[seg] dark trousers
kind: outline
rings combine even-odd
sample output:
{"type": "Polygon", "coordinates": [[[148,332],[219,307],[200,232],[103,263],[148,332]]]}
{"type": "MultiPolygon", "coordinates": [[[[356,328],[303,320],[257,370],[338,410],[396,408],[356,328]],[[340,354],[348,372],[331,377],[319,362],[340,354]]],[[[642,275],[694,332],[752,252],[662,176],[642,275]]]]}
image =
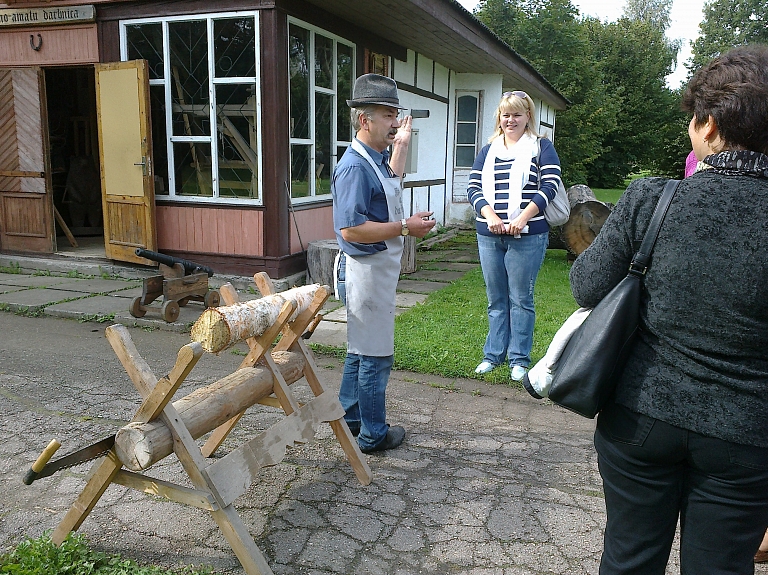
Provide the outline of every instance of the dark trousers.
{"type": "Polygon", "coordinates": [[[768,525],[768,449],[737,444],[704,436],[631,411],[612,402],[599,415],[595,437],[599,468],[603,480],[607,515],[604,549],[600,567],[600,575],[664,575],[679,517],[681,530],[680,551],[681,575],[745,575],[754,573],[753,558],[768,525]]]}

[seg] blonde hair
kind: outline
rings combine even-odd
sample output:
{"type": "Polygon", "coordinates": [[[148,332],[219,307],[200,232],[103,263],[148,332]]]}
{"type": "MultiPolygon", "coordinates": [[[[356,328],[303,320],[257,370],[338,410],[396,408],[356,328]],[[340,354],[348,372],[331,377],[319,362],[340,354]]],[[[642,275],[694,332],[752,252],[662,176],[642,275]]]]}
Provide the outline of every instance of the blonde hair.
{"type": "Polygon", "coordinates": [[[528,113],[529,117],[525,130],[525,132],[537,138],[542,137],[533,127],[533,119],[535,115],[535,105],[532,99],[527,93],[518,91],[512,92],[504,92],[495,113],[495,127],[492,135],[488,141],[491,142],[504,133],[501,127],[501,115],[504,113],[511,113],[515,112],[528,113]]]}

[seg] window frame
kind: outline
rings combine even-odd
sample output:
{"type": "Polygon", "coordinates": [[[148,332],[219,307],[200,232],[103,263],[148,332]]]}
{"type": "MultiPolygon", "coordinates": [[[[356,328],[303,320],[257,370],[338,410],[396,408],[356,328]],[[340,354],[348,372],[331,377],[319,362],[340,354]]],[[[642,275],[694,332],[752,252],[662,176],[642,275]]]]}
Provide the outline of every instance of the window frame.
{"type": "Polygon", "coordinates": [[[258,10],[251,10],[174,16],[164,16],[119,20],[120,61],[128,61],[128,26],[148,24],[161,24],[163,49],[163,78],[149,80],[150,86],[163,86],[165,99],[165,117],[168,188],[165,193],[154,195],[160,199],[188,203],[208,203],[263,206],[263,157],[261,83],[260,24],[258,10]],[[227,84],[254,84],[255,108],[254,112],[258,161],[257,166],[256,187],[258,198],[220,197],[219,158],[219,130],[216,118],[216,87],[227,84]],[[209,116],[211,136],[177,136],[173,134],[173,119],[170,44],[168,30],[169,22],[205,21],[207,37],[209,116]],[[214,21],[238,18],[254,18],[254,30],[255,76],[216,77],[214,30],[214,21]],[[211,145],[211,170],[212,196],[189,196],[176,194],[176,174],[173,148],[175,143],[199,143],[211,145]]]}
{"type": "MultiPolygon", "coordinates": [[[[339,149],[349,147],[354,136],[350,134],[350,140],[339,140],[337,131],[338,125],[338,44],[340,43],[351,49],[353,77],[356,73],[357,49],[356,43],[294,17],[288,16],[288,39],[290,38],[290,26],[297,26],[309,32],[309,41],[308,52],[313,58],[308,66],[310,91],[308,102],[309,133],[307,138],[297,138],[290,136],[290,125],[288,126],[289,136],[288,154],[290,167],[291,149],[292,145],[305,145],[310,147],[309,160],[311,168],[315,166],[316,156],[316,125],[315,108],[316,94],[330,95],[332,99],[331,126],[331,163],[330,168],[331,174],[340,158],[339,149]],[[331,89],[315,85],[315,37],[317,33],[333,41],[333,76],[331,89]]],[[[316,178],[311,178],[309,182],[308,195],[303,197],[294,197],[290,188],[291,200],[292,204],[303,204],[331,200],[331,194],[316,195],[316,178]]],[[[290,42],[288,41],[286,48],[290,62],[290,42]]],[[[288,95],[290,108],[290,75],[288,79],[289,85],[288,95]]],[[[292,174],[289,179],[292,187],[293,178],[292,174]]]]}
{"type": "Polygon", "coordinates": [[[471,170],[473,166],[456,166],[458,156],[457,152],[459,147],[468,148],[469,144],[459,144],[458,139],[458,128],[460,124],[468,124],[473,122],[459,121],[459,98],[466,96],[474,96],[477,101],[476,114],[474,122],[476,128],[473,158],[476,158],[481,147],[480,142],[480,137],[482,133],[482,98],[483,92],[480,90],[457,90],[455,96],[456,107],[454,117],[454,132],[453,155],[453,170],[471,170]]]}

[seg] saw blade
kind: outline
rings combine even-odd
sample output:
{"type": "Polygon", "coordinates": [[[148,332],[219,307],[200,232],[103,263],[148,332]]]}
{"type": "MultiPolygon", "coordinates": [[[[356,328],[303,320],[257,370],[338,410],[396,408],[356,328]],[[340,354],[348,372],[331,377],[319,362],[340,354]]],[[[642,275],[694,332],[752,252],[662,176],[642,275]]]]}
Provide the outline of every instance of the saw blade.
{"type": "Polygon", "coordinates": [[[114,445],[115,441],[115,434],[98,442],[53,461],[46,464],[40,472],[35,475],[34,480],[49,476],[58,471],[64,469],[79,465],[95,459],[109,452],[114,445]]]}

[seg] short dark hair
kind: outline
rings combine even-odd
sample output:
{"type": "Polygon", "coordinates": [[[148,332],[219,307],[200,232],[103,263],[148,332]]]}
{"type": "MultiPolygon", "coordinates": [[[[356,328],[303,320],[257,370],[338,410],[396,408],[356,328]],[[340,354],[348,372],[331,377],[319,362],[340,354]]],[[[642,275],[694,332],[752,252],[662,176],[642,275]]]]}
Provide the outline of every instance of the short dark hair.
{"type": "Polygon", "coordinates": [[[734,48],[718,56],[695,73],[689,82],[682,97],[681,108],[694,116],[696,125],[702,125],[711,115],[727,148],[737,147],[768,154],[768,45],[753,44],[734,48]]]}

